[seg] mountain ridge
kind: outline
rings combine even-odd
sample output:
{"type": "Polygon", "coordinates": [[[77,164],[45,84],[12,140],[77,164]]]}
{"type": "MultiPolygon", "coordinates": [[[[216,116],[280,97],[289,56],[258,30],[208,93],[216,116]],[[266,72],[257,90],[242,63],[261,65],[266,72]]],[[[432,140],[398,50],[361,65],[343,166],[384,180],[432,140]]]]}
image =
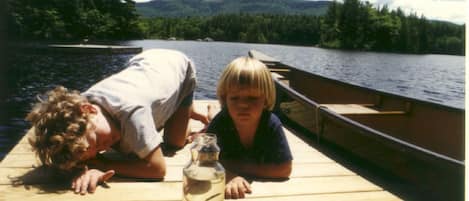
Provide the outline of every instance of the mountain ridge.
{"type": "Polygon", "coordinates": [[[330,1],[317,1],[295,0],[258,0],[254,1],[250,0],[153,0],[153,1],[141,3],[136,3],[136,7],[137,13],[146,18],[157,17],[176,17],[199,16],[209,16],[223,14],[243,13],[254,14],[287,14],[291,15],[295,14],[312,15],[321,15],[325,14],[329,5],[330,1]]]}

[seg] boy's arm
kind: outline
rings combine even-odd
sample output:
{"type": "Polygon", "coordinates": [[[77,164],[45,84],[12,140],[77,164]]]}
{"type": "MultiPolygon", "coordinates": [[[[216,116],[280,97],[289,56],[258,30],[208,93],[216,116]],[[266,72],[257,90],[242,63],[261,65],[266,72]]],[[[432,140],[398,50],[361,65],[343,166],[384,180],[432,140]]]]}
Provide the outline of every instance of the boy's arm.
{"type": "Polygon", "coordinates": [[[248,163],[240,161],[227,160],[223,160],[222,163],[226,169],[230,170],[237,173],[237,174],[250,176],[257,177],[275,179],[285,179],[289,177],[291,173],[292,167],[292,162],[290,161],[285,162],[277,164],[260,164],[248,163]]]}
{"type": "Polygon", "coordinates": [[[95,168],[103,171],[114,170],[116,174],[121,176],[138,178],[155,179],[162,179],[165,175],[166,170],[164,158],[161,149],[159,145],[144,159],[137,158],[129,159],[109,159],[105,157],[99,157],[99,159],[89,160],[88,164],[91,168],[95,168]]]}
{"type": "Polygon", "coordinates": [[[154,179],[162,179],[165,174],[165,165],[162,153],[160,147],[157,147],[144,159],[120,160],[112,160],[101,157],[98,159],[92,159],[87,161],[88,168],[80,175],[73,179],[71,188],[77,193],[84,194],[88,192],[93,193],[99,183],[104,182],[110,178],[116,173],[122,176],[137,178],[154,179]]]}

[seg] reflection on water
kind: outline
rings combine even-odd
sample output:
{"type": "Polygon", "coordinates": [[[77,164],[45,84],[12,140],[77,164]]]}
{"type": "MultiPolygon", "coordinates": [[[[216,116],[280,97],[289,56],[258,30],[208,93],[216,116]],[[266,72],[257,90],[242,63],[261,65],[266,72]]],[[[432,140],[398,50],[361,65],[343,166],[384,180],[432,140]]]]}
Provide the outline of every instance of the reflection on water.
{"type": "MultiPolygon", "coordinates": [[[[176,41],[142,40],[123,42],[122,44],[141,46],[145,49],[156,48],[165,48],[181,50],[194,60],[197,68],[198,84],[195,95],[196,99],[216,99],[215,87],[222,70],[230,61],[237,57],[246,55],[249,50],[256,49],[276,58],[288,64],[314,73],[364,86],[398,94],[404,95],[461,108],[464,106],[464,57],[458,56],[436,55],[411,55],[355,52],[331,50],[309,47],[216,42],[176,41]]],[[[7,58],[8,68],[0,78],[6,81],[6,90],[0,97],[6,97],[0,100],[0,160],[6,154],[17,141],[21,138],[28,126],[23,119],[35,99],[36,94],[45,92],[57,85],[63,85],[69,88],[83,91],[99,80],[122,69],[125,63],[132,55],[83,55],[31,54],[16,52],[7,58]]]]}

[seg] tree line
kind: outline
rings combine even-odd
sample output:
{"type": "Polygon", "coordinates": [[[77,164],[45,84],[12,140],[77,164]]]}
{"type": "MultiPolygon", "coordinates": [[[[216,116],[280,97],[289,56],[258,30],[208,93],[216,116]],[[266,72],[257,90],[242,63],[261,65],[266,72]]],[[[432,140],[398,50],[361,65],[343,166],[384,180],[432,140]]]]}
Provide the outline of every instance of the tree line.
{"type": "Polygon", "coordinates": [[[320,44],[325,47],[382,51],[388,51],[412,53],[433,53],[464,54],[465,32],[465,25],[458,25],[446,22],[436,21],[429,21],[423,16],[418,17],[414,12],[407,16],[400,8],[390,11],[387,6],[375,9],[369,2],[362,2],[358,0],[345,0],[343,4],[333,1],[330,5],[328,10],[322,22],[320,44]]]}
{"type": "Polygon", "coordinates": [[[171,37],[193,40],[208,37],[218,41],[230,41],[260,43],[290,44],[299,45],[314,45],[318,43],[320,39],[320,34],[319,30],[320,22],[320,18],[315,16],[297,15],[253,14],[222,14],[216,16],[206,17],[166,18],[155,18],[143,20],[142,25],[144,31],[144,35],[148,38],[156,38],[165,39],[171,37]]]}
{"type": "Polygon", "coordinates": [[[210,16],[197,16],[170,18],[166,17],[144,18],[139,17],[135,9],[135,2],[127,0],[8,0],[7,8],[8,12],[7,18],[9,36],[19,39],[50,40],[97,39],[116,39],[120,40],[149,38],[150,39],[167,39],[171,37],[188,40],[202,39],[208,37],[218,41],[284,44],[316,46],[332,48],[411,53],[436,53],[464,55],[465,31],[465,25],[457,25],[453,23],[427,20],[424,16],[418,16],[413,13],[406,15],[401,9],[389,10],[387,6],[375,8],[368,2],[362,2],[358,0],[345,0],[341,3],[336,1],[331,2],[325,16],[304,15],[252,14],[239,13],[210,16]]]}
{"type": "Polygon", "coordinates": [[[142,31],[138,29],[139,17],[135,9],[135,2],[131,0],[29,0],[7,0],[7,16],[8,36],[13,39],[30,40],[79,40],[87,38],[92,39],[111,39],[111,40],[141,37],[142,31]]]}

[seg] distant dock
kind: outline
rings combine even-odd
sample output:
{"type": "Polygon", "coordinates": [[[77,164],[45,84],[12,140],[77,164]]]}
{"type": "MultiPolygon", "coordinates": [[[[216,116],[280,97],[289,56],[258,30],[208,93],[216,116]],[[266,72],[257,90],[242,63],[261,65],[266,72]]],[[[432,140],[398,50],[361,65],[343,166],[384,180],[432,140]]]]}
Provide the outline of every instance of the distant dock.
{"type": "Polygon", "coordinates": [[[21,45],[13,47],[23,50],[35,52],[43,52],[61,53],[84,54],[136,54],[142,52],[142,47],[132,46],[109,45],[87,44],[36,44],[34,45],[21,45]]]}

